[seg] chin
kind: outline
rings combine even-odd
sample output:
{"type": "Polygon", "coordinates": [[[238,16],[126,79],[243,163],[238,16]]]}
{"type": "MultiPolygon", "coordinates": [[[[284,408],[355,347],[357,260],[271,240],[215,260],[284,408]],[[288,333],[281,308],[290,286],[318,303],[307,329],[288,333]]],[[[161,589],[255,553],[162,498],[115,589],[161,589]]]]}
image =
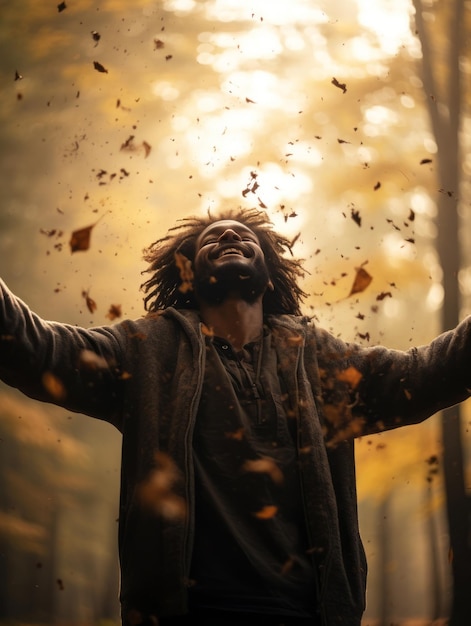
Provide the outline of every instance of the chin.
{"type": "Polygon", "coordinates": [[[209,304],[217,305],[221,304],[231,296],[237,294],[241,299],[249,304],[255,303],[265,292],[267,288],[269,280],[267,273],[252,273],[241,275],[240,268],[239,271],[223,272],[218,272],[213,275],[199,278],[195,276],[195,292],[198,298],[209,304]]]}

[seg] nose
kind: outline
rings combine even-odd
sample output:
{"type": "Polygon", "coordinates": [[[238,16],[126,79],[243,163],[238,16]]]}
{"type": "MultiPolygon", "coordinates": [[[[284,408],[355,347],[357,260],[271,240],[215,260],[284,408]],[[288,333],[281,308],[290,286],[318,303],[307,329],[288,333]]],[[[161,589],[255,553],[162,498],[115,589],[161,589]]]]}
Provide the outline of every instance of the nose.
{"type": "Polygon", "coordinates": [[[234,230],[230,228],[228,228],[222,233],[221,234],[218,239],[219,242],[230,241],[240,241],[242,240],[240,235],[234,230]]]}

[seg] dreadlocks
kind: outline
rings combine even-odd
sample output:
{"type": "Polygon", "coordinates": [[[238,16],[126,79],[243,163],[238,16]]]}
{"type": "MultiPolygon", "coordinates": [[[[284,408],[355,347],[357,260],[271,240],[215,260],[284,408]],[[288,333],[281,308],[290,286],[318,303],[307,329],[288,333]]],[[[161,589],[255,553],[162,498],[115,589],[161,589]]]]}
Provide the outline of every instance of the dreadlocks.
{"type": "Polygon", "coordinates": [[[205,228],[216,221],[223,220],[235,220],[250,228],[258,237],[274,289],[266,291],[263,300],[264,312],[270,314],[300,314],[300,303],[307,294],[297,285],[297,279],[304,275],[300,261],[284,257],[285,250],[292,250],[288,239],[272,230],[272,224],[266,213],[255,208],[249,209],[240,208],[223,212],[216,217],[191,217],[183,219],[180,224],[170,229],[166,236],[156,241],[144,250],[144,259],[150,266],[142,273],[148,273],[152,276],[140,286],[146,294],[144,301],[146,311],[155,312],[171,306],[182,309],[199,308],[191,285],[192,265],[194,260],[196,240],[205,228]]]}

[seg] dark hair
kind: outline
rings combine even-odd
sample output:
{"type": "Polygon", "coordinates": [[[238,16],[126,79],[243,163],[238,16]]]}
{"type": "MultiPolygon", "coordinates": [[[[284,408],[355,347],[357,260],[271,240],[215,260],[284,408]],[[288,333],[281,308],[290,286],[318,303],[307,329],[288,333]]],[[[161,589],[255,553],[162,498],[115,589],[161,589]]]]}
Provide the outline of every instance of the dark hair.
{"type": "Polygon", "coordinates": [[[143,273],[151,273],[151,277],[140,286],[146,294],[144,302],[146,311],[155,312],[171,306],[180,309],[198,309],[198,304],[191,286],[191,269],[194,259],[197,238],[206,227],[219,220],[236,220],[249,228],[258,236],[274,290],[267,289],[263,299],[263,308],[265,314],[300,314],[300,304],[307,294],[298,286],[297,279],[305,275],[300,261],[285,257],[284,253],[288,251],[292,254],[290,240],[272,230],[272,223],[265,212],[255,209],[241,208],[222,212],[216,216],[190,217],[182,219],[178,225],[170,229],[165,237],[159,239],[144,250],[144,258],[150,265],[143,273]]]}

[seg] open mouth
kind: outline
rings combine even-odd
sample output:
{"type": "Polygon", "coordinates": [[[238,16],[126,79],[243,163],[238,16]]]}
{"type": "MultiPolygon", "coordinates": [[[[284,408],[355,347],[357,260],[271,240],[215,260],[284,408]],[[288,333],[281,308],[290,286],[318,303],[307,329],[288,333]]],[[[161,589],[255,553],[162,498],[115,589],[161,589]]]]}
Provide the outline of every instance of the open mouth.
{"type": "Polygon", "coordinates": [[[243,251],[239,248],[233,247],[226,247],[219,251],[215,256],[215,258],[222,258],[223,256],[230,255],[236,255],[244,257],[246,256],[243,251]]]}

